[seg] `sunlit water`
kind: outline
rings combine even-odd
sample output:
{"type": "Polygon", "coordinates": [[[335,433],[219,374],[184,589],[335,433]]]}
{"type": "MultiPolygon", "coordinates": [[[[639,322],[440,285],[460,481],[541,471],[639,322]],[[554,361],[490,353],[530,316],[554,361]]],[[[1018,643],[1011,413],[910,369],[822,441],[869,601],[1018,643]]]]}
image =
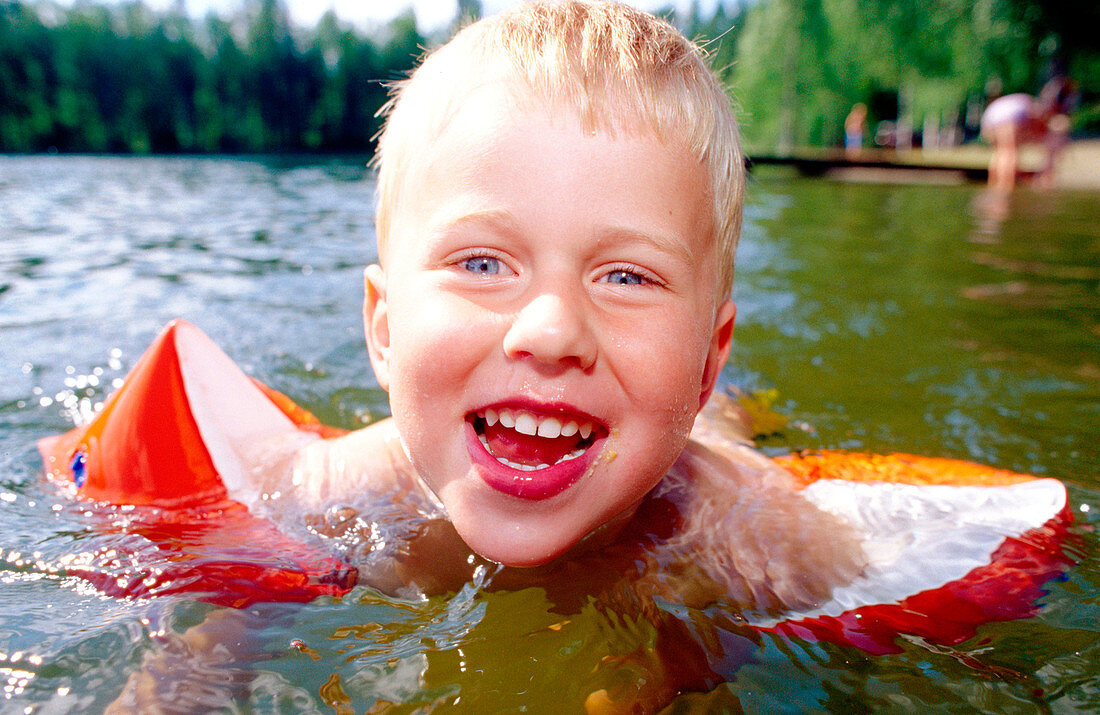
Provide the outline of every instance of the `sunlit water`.
{"type": "Polygon", "coordinates": [[[852,648],[780,639],[739,629],[726,614],[679,609],[644,619],[637,605],[591,600],[566,612],[538,589],[485,591],[473,582],[451,597],[408,602],[360,588],[342,599],[230,612],[251,633],[250,657],[226,664],[192,656],[178,635],[222,609],[182,598],[119,602],[64,574],[73,558],[126,540],[103,529],[103,517],[44,482],[34,441],[92,412],[165,322],[180,315],[198,324],[250,373],[297,399],[327,422],[352,428],[386,413],[386,400],[370,373],[360,333],[361,267],[374,258],[371,178],[361,162],[0,157],[0,654],[0,711],[84,712],[104,708],[145,660],[189,671],[175,702],[252,711],[363,712],[381,701],[482,711],[577,711],[588,692],[647,672],[656,651],[667,660],[707,652],[710,666],[725,682],[708,694],[681,695],[674,709],[833,710],[1071,711],[1100,709],[1100,551],[1094,528],[1100,516],[1100,205],[1095,194],[1018,192],[1003,211],[992,210],[976,187],[862,186],[758,172],[752,181],[735,291],[739,309],[735,351],[722,379],[746,390],[774,389],[791,425],[762,444],[771,453],[820,446],[958,457],[1066,480],[1076,521],[1069,550],[1079,564],[1049,586],[1040,614],[1028,620],[988,625],[972,640],[951,649],[905,638],[898,655],[870,656],[852,648]]]}

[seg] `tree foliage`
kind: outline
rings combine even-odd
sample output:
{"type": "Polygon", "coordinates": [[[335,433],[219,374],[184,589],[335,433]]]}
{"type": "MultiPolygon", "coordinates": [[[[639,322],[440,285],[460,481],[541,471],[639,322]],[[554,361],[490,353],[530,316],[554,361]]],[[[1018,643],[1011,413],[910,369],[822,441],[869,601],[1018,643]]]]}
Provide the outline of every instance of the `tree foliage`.
{"type": "Polygon", "coordinates": [[[1066,72],[1085,90],[1077,128],[1092,130],[1100,85],[1100,48],[1094,28],[1100,25],[1100,5],[1093,0],[932,0],[918,3],[905,0],[762,0],[743,11],[735,61],[727,77],[742,108],[746,143],[756,148],[773,148],[784,144],[827,145],[841,141],[844,117],[855,102],[869,105],[872,120],[902,120],[918,128],[929,117],[939,124],[957,124],[972,131],[988,86],[995,82],[1002,92],[1038,92],[1046,78],[1056,71],[1066,72]]]}
{"type": "MultiPolygon", "coordinates": [[[[385,83],[406,75],[427,44],[444,39],[422,37],[411,10],[365,36],[328,12],[312,30],[293,27],[282,0],[245,0],[243,11],[232,17],[188,18],[180,8],[157,14],[136,0],[107,5],[80,0],[67,9],[47,0],[0,0],[0,151],[159,152],[369,152],[379,127],[378,111],[386,99],[385,83]]],[[[759,150],[794,144],[835,144],[841,139],[844,116],[857,101],[869,105],[872,120],[908,120],[918,127],[930,115],[941,123],[972,116],[988,82],[997,77],[1005,91],[1037,92],[1045,75],[1060,64],[1085,90],[1077,128],[1100,127],[1100,50],[1094,28],[1100,25],[1100,4],[1092,0],[928,0],[724,0],[705,18],[696,2],[685,16],[675,17],[682,30],[702,43],[714,65],[731,86],[748,145],[759,150]]],[[[457,14],[468,19],[481,14],[480,0],[460,0],[457,14]]]]}
{"type": "Polygon", "coordinates": [[[374,36],[363,37],[329,14],[309,33],[293,28],[281,0],[248,0],[242,15],[228,20],[212,15],[195,22],[178,10],[158,15],[139,2],[105,6],[78,2],[68,10],[49,3],[0,0],[0,152],[46,151],[162,153],[193,152],[232,152],[369,151],[380,122],[375,115],[386,99],[385,83],[406,75],[428,41],[418,33],[412,13],[401,16],[374,36]]]}

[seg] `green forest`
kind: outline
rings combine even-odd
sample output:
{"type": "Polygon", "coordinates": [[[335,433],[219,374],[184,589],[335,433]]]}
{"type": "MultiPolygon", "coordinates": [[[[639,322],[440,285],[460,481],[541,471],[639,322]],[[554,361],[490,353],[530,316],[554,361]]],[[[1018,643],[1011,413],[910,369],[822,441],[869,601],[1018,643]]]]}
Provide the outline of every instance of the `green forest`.
{"type": "MultiPolygon", "coordinates": [[[[454,24],[428,37],[421,34],[411,10],[370,31],[357,29],[329,12],[312,28],[293,26],[280,0],[247,0],[233,17],[188,18],[181,10],[154,12],[139,1],[103,5],[80,0],[70,8],[47,1],[0,0],[0,152],[207,153],[371,152],[388,83],[405,75],[425,49],[445,41],[464,18],[479,14],[478,0],[461,0],[454,24]]],[[[872,125],[884,120],[915,128],[956,127],[962,139],[970,135],[989,87],[1036,94],[1051,72],[1065,72],[1077,82],[1082,97],[1072,117],[1076,134],[1100,132],[1100,45],[1100,4],[1092,0],[928,0],[728,0],[711,15],[665,13],[676,25],[704,46],[729,88],[751,150],[758,151],[839,144],[847,111],[857,102],[868,105],[872,125]]]]}

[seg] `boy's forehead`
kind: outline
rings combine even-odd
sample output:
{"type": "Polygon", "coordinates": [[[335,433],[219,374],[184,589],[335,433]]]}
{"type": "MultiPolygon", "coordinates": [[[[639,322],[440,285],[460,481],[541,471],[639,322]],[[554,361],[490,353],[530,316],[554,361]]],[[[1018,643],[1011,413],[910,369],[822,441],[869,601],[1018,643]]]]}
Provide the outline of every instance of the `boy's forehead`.
{"type": "MultiPolygon", "coordinates": [[[[684,149],[685,155],[690,155],[683,143],[663,137],[638,113],[622,107],[615,113],[607,112],[595,115],[565,98],[544,96],[516,81],[502,78],[475,86],[433,126],[427,127],[421,140],[422,151],[417,152],[407,168],[407,175],[415,182],[424,180],[425,173],[445,163],[448,171],[461,170],[465,167],[473,168],[482,158],[487,145],[511,126],[545,123],[554,127],[568,129],[579,128],[580,134],[594,136],[601,133],[611,137],[640,136],[657,138],[666,150],[684,149]]],[[[695,156],[686,156],[687,161],[695,161],[695,156]]]]}
{"type": "MultiPolygon", "coordinates": [[[[563,207],[596,230],[602,241],[649,241],[652,246],[678,254],[684,263],[697,263],[712,250],[712,219],[705,168],[686,148],[663,142],[651,131],[641,128],[585,128],[576,110],[542,101],[517,102],[509,92],[487,87],[470,97],[409,168],[405,197],[395,211],[390,248],[423,246],[428,236],[442,235],[453,226],[477,226],[499,235],[522,235],[512,209],[522,205],[525,212],[548,202],[556,206],[544,218],[555,221],[563,207]],[[675,224],[646,217],[661,196],[673,199],[667,216],[681,215],[675,224]],[[611,190],[614,201],[587,201],[592,188],[611,190]],[[684,231],[680,228],[689,224],[699,229],[684,231]]],[[[390,256],[411,255],[400,249],[390,256]]]]}

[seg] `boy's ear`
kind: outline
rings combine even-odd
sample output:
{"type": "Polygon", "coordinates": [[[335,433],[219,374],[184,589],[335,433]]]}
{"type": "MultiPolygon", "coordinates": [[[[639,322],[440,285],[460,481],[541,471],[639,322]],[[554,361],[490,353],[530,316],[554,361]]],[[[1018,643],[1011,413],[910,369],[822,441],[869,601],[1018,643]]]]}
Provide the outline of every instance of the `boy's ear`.
{"type": "Polygon", "coordinates": [[[364,270],[364,295],[363,316],[366,341],[369,355],[377,381],[382,389],[389,391],[390,377],[389,365],[390,353],[390,338],[388,322],[388,309],[386,295],[386,276],[380,265],[372,264],[364,270]]]}
{"type": "Polygon", "coordinates": [[[717,311],[709,348],[704,369],[700,397],[700,409],[704,406],[715,386],[719,373],[727,361],[731,347],[733,331],[736,313],[736,307],[733,301],[727,299],[719,307],[717,311]]]}

